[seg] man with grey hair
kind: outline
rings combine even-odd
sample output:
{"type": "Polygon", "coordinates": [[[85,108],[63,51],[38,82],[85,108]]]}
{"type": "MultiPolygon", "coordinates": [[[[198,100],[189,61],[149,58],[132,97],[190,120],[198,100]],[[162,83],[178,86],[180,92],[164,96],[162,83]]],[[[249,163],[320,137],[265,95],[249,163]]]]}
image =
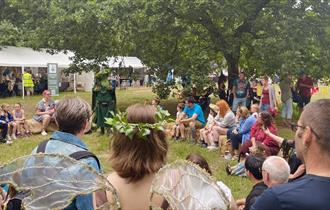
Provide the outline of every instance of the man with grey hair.
{"type": "Polygon", "coordinates": [[[325,210],[329,210],[330,192],[330,115],[330,99],[322,99],[308,104],[304,109],[296,126],[295,145],[297,156],[305,165],[306,169],[306,175],[292,182],[291,182],[270,188],[263,193],[252,207],[253,210],[325,210]]]}
{"type": "MultiPolygon", "coordinates": [[[[86,144],[80,139],[89,127],[91,115],[91,109],[89,104],[85,101],[78,97],[65,97],[58,102],[54,116],[55,121],[58,126],[59,130],[54,132],[49,140],[47,140],[38,145],[38,147],[34,149],[33,153],[54,153],[66,155],[78,160],[89,165],[98,171],[100,171],[100,166],[97,157],[88,151],[86,144]]],[[[93,194],[81,195],[76,197],[73,201],[66,209],[93,210],[93,194]]]]}
{"type": "Polygon", "coordinates": [[[287,183],[289,179],[290,173],[290,168],[286,160],[278,156],[269,156],[264,162],[262,166],[262,171],[263,181],[269,188],[272,187],[282,184],[287,183]]]}

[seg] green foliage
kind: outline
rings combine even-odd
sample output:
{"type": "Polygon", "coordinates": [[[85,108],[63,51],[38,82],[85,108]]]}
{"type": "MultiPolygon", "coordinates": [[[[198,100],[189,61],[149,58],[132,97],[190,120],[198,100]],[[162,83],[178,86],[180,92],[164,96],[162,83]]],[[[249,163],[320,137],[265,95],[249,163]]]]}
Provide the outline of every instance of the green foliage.
{"type": "Polygon", "coordinates": [[[152,89],[153,92],[157,94],[160,99],[167,99],[170,95],[173,85],[173,83],[169,83],[162,81],[158,80],[157,82],[153,84],[152,89]]]}
{"type": "Polygon", "coordinates": [[[295,72],[302,68],[316,77],[328,77],[330,69],[330,27],[330,6],[328,1],[318,0],[285,0],[281,1],[267,0],[242,0],[238,1],[226,0],[104,0],[97,1],[85,0],[77,0],[67,1],[55,0],[33,1],[5,0],[0,2],[0,45],[22,45],[37,48],[47,48],[57,50],[70,50],[75,53],[74,66],[68,71],[98,70],[99,64],[104,64],[107,57],[118,55],[132,55],[137,56],[149,67],[151,73],[155,72],[159,78],[164,78],[170,67],[175,69],[177,75],[205,76],[212,72],[211,63],[216,63],[222,67],[226,63],[230,79],[237,74],[238,68],[244,68],[248,73],[267,74],[283,71],[295,72]]]}
{"type": "Polygon", "coordinates": [[[135,135],[136,135],[141,138],[147,140],[148,136],[151,132],[151,130],[159,130],[164,131],[164,128],[167,123],[171,121],[170,115],[168,111],[167,110],[163,110],[159,107],[155,113],[156,123],[152,124],[148,123],[129,123],[127,120],[127,113],[125,112],[120,112],[120,111],[116,114],[115,115],[112,111],[112,118],[106,118],[106,124],[110,125],[112,130],[116,132],[122,133],[132,140],[135,135]]]}

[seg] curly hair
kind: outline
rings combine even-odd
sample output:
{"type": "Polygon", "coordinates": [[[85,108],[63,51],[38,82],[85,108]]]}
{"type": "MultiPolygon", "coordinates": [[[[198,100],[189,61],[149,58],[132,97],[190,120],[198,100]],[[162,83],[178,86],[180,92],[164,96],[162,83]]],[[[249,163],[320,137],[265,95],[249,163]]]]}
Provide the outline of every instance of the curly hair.
{"type": "Polygon", "coordinates": [[[268,128],[275,125],[274,124],[274,123],[272,115],[268,112],[264,111],[265,112],[261,112],[259,115],[265,127],[268,128]]]}

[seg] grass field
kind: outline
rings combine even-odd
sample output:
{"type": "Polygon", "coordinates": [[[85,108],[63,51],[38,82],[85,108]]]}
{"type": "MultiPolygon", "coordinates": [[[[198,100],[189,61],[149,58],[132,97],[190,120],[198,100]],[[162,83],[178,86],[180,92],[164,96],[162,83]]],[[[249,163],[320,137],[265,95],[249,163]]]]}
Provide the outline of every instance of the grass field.
{"type": "MultiPolygon", "coordinates": [[[[210,152],[203,148],[186,142],[177,143],[169,140],[170,145],[168,157],[168,163],[180,158],[184,158],[191,153],[199,153],[205,157],[210,165],[215,177],[228,185],[236,199],[244,197],[248,194],[252,186],[249,180],[245,178],[226,176],[225,169],[226,162],[217,151],[210,152]]],[[[33,148],[40,142],[46,138],[40,135],[34,135],[34,136],[17,140],[10,146],[3,144],[0,145],[0,151],[1,155],[0,164],[7,162],[19,156],[30,154],[33,148]]],[[[105,172],[108,173],[111,169],[111,164],[109,161],[109,147],[110,137],[106,136],[99,136],[96,132],[83,137],[84,142],[88,145],[90,150],[97,155],[100,159],[105,172]]],[[[138,102],[142,103],[146,100],[150,100],[155,96],[149,88],[134,88],[136,89],[122,90],[117,90],[117,101],[119,110],[123,110],[128,106],[138,102]]],[[[41,96],[34,96],[23,100],[18,97],[0,99],[0,103],[7,103],[12,105],[17,102],[21,102],[25,108],[28,118],[32,117],[36,103],[41,99],[41,96]]],[[[175,113],[176,99],[171,98],[161,103],[172,113],[175,113]]],[[[280,128],[279,133],[282,137],[293,138],[293,132],[288,129],[280,128]]],[[[85,92],[78,92],[77,95],[89,102],[91,102],[91,93],[85,92]]],[[[70,96],[75,95],[72,93],[61,93],[61,97],[54,97],[54,99],[58,99],[64,96],[70,96]]],[[[317,94],[313,99],[314,100],[320,98],[317,94]]]]}

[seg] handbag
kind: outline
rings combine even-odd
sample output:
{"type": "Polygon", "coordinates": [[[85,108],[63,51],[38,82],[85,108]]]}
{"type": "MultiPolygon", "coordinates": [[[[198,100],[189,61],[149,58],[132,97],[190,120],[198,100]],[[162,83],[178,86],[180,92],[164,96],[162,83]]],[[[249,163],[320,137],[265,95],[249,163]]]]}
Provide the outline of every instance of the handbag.
{"type": "Polygon", "coordinates": [[[293,102],[295,103],[299,103],[297,104],[301,103],[301,99],[302,101],[301,96],[296,92],[298,91],[295,91],[292,87],[291,89],[293,102]]]}

